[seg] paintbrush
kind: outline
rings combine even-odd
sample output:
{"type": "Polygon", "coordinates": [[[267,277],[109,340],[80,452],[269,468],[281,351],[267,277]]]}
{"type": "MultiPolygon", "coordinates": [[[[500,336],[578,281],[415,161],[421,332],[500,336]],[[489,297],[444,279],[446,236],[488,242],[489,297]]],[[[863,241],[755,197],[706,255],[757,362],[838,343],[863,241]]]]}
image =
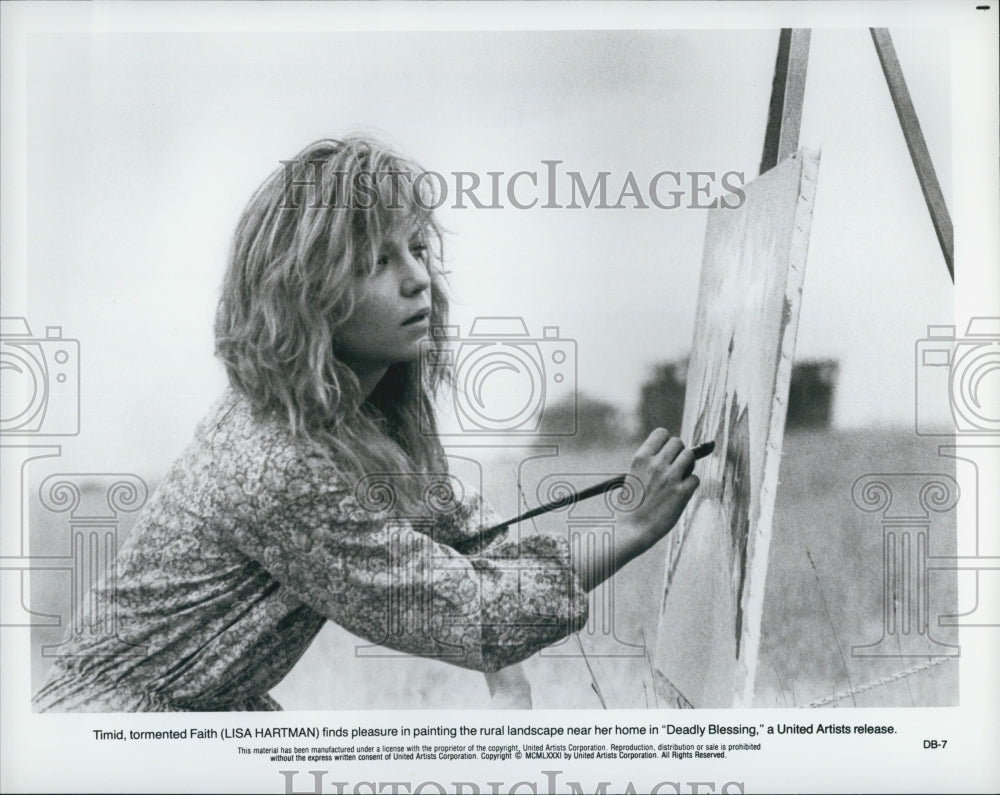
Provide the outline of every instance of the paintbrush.
{"type": "MultiPolygon", "coordinates": [[[[464,553],[472,551],[478,542],[489,543],[510,526],[552,511],[564,508],[583,500],[620,488],[624,485],[627,475],[621,474],[577,492],[573,492],[559,499],[541,505],[505,522],[492,526],[481,531],[476,535],[454,546],[457,551],[464,553]]],[[[696,461],[711,454],[715,448],[715,441],[707,441],[690,449],[696,461]]]]}

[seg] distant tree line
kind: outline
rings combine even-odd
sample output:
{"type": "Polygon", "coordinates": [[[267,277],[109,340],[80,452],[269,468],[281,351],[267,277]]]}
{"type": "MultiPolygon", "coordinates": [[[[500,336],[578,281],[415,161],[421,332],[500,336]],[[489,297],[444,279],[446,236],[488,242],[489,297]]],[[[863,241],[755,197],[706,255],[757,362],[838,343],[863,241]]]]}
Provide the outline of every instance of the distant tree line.
{"type": "MultiPolygon", "coordinates": [[[[660,363],[652,367],[647,378],[640,387],[635,429],[631,429],[622,411],[613,404],[585,394],[571,395],[556,403],[546,406],[539,431],[539,436],[570,449],[604,448],[617,445],[636,436],[643,437],[654,427],[665,427],[678,434],[682,426],[688,363],[684,360],[660,363]],[[547,429],[574,427],[573,418],[575,413],[577,434],[548,437],[547,429]]],[[[794,364],[791,378],[785,428],[789,430],[828,428],[831,423],[839,364],[833,360],[808,360],[794,364]]]]}
{"type": "MultiPolygon", "coordinates": [[[[793,364],[786,417],[786,430],[828,428],[831,423],[839,364],[833,360],[807,360],[793,364]]],[[[688,365],[687,359],[655,365],[640,389],[638,412],[639,430],[657,427],[679,430],[682,424],[688,365]]]]}

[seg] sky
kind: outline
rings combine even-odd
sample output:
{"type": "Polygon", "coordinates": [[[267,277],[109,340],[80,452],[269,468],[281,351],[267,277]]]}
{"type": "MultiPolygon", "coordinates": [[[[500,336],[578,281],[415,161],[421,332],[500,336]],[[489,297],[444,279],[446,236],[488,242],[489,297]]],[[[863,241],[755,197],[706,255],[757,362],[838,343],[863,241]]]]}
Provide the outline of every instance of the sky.
{"type": "MultiPolygon", "coordinates": [[[[615,191],[631,172],[642,186],[658,171],[713,172],[716,195],[724,172],[754,178],[760,158],[779,31],[767,27],[739,30],[169,32],[57,33],[32,36],[26,53],[26,316],[36,337],[55,324],[81,344],[81,438],[89,467],[157,471],[178,455],[225,379],[213,355],[212,318],[232,230],[250,193],[279,164],[314,139],[367,131],[439,174],[530,171],[545,179],[545,161],[558,161],[559,174],[577,170],[588,184],[602,171],[615,191]]],[[[833,422],[845,428],[914,423],[914,348],[929,326],[952,323],[952,288],[868,32],[861,27],[813,30],[800,144],[822,154],[795,358],[835,358],[841,365],[833,422]]],[[[691,347],[707,210],[684,205],[675,209],[455,208],[449,202],[438,214],[446,229],[453,323],[466,335],[477,317],[520,317],[534,340],[554,326],[577,366],[545,396],[555,401],[571,387],[631,411],[653,364],[685,356],[691,347]]],[[[953,202],[950,43],[930,28],[891,30],[945,198],[953,202]]]]}

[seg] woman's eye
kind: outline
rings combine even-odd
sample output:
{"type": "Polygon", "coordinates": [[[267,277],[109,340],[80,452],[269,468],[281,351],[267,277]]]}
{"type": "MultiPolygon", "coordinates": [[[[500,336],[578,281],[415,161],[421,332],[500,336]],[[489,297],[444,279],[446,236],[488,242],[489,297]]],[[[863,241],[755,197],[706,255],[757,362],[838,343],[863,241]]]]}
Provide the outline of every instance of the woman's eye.
{"type": "Polygon", "coordinates": [[[417,259],[426,260],[428,255],[428,245],[421,243],[411,245],[411,252],[417,259]]]}
{"type": "Polygon", "coordinates": [[[389,258],[383,254],[377,258],[375,263],[377,267],[381,268],[387,266],[389,262],[389,258]]]}

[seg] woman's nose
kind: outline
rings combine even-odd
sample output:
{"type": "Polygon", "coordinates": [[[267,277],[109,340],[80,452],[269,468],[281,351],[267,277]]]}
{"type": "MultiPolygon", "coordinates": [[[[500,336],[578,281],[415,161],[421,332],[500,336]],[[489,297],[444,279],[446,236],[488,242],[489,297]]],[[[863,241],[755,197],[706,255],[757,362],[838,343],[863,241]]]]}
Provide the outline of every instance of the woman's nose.
{"type": "Polygon", "coordinates": [[[428,288],[431,282],[426,263],[421,259],[408,252],[405,256],[406,271],[403,279],[402,288],[407,295],[418,293],[428,288]]]}

